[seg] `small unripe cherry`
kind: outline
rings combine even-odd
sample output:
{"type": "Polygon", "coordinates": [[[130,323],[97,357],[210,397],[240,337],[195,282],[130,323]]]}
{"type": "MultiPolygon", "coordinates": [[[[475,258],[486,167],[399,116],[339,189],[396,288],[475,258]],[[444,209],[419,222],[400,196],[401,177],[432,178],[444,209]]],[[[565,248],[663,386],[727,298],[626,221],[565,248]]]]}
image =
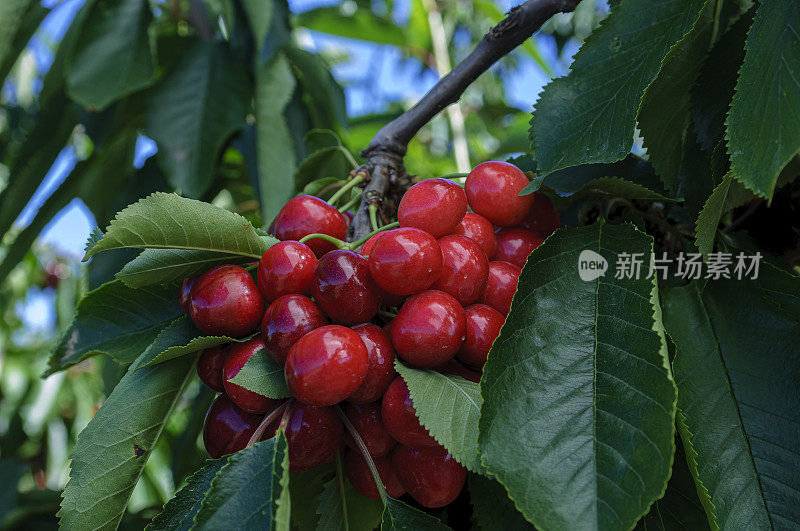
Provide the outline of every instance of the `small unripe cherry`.
{"type": "Polygon", "coordinates": [[[427,232],[436,238],[451,234],[462,220],[467,210],[467,198],[463,189],[457,184],[450,180],[439,178],[430,178],[415,184],[403,195],[398,207],[398,220],[401,227],[413,227],[427,232]]]}
{"type": "Polygon", "coordinates": [[[197,277],[188,277],[183,280],[180,287],[179,294],[179,303],[181,308],[184,313],[188,315],[190,312],[190,304],[191,290],[195,282],[197,277]]]}
{"type": "Polygon", "coordinates": [[[467,212],[461,222],[456,228],[454,233],[470,238],[480,245],[489,260],[493,258],[495,254],[497,245],[494,228],[491,222],[484,217],[472,212],[467,212]]]}
{"type": "Polygon", "coordinates": [[[460,348],[466,336],[466,320],[463,308],[451,295],[437,290],[428,290],[411,297],[403,304],[393,322],[391,340],[398,356],[412,365],[425,368],[434,367],[452,358],[460,348]]]}
{"type": "Polygon", "coordinates": [[[196,368],[200,380],[207,386],[213,390],[219,392],[223,392],[224,388],[223,368],[228,352],[228,345],[223,345],[204,350],[199,359],[196,368]]]}
{"type": "Polygon", "coordinates": [[[302,472],[333,461],[335,452],[342,446],[344,427],[335,411],[329,407],[317,407],[296,402],[289,415],[285,433],[287,438],[290,467],[290,472],[302,472]]]}
{"type": "Polygon", "coordinates": [[[329,325],[315,329],[299,339],[291,349],[287,358],[285,368],[286,383],[292,395],[307,404],[318,406],[327,406],[335,404],[345,399],[359,387],[367,374],[368,362],[368,353],[363,341],[357,333],[350,329],[339,325],[329,325]]]}
{"type": "Polygon", "coordinates": [[[488,259],[478,243],[464,236],[458,235],[449,235],[438,240],[443,256],[443,266],[439,277],[431,288],[450,294],[463,306],[470,304],[478,299],[485,289],[489,268],[489,263],[488,259]]]}
{"type": "Polygon", "coordinates": [[[258,288],[269,304],[281,296],[289,294],[310,294],[310,286],[317,263],[317,259],[314,253],[307,245],[294,241],[285,241],[275,244],[263,253],[258,266],[257,275],[258,288]]]}
{"type": "Polygon", "coordinates": [[[327,324],[327,320],[318,306],[310,299],[302,295],[285,295],[274,301],[266,310],[262,323],[261,334],[270,355],[278,364],[283,365],[292,346],[302,337],[309,332],[327,324]]]}
{"type": "Polygon", "coordinates": [[[199,276],[191,290],[190,307],[190,316],[195,325],[206,334],[234,337],[240,337],[256,329],[261,320],[265,307],[264,301],[253,279],[245,269],[234,265],[223,265],[214,268],[199,276]]]}
{"type": "Polygon", "coordinates": [[[543,238],[539,235],[525,229],[514,227],[502,229],[496,233],[497,243],[497,251],[494,258],[498,261],[503,261],[511,263],[521,268],[524,266],[530,253],[543,243],[543,238]]]}
{"type": "Polygon", "coordinates": [[[357,253],[347,250],[335,250],[322,257],[316,267],[312,284],[312,294],[320,308],[335,322],[348,325],[368,321],[376,315],[381,303],[381,294],[377,285],[371,277],[367,259],[357,253]]]}
{"type": "MultiPolygon", "coordinates": [[[[397,444],[383,424],[380,401],[368,404],[347,404],[343,410],[371,455],[375,457],[387,455],[397,444]]],[[[345,443],[352,448],[357,449],[357,444],[348,432],[345,437],[345,443]]]]}
{"type": "MultiPolygon", "coordinates": [[[[315,233],[325,234],[341,240],[346,239],[347,229],[347,223],[345,217],[335,208],[319,198],[307,195],[302,195],[293,198],[284,205],[273,222],[274,235],[280,240],[298,240],[307,235],[315,233]]],[[[305,242],[318,257],[337,248],[335,244],[323,239],[316,238],[305,242]]]]}
{"type": "Polygon", "coordinates": [[[375,282],[383,289],[389,292],[402,295],[409,295],[426,289],[434,283],[440,274],[443,262],[442,252],[436,239],[429,233],[413,228],[399,228],[386,232],[372,247],[369,258],[369,268],[375,282]]]}
{"type": "Polygon", "coordinates": [[[264,416],[245,412],[237,406],[224,394],[220,394],[213,402],[206,416],[203,433],[203,439],[206,450],[213,459],[244,449],[264,416]]]}
{"type": "MultiPolygon", "coordinates": [[[[358,493],[367,498],[374,499],[379,499],[379,492],[367,462],[358,450],[350,450],[345,454],[343,466],[345,473],[350,482],[358,493]]],[[[392,498],[398,498],[406,493],[399,481],[388,456],[382,456],[372,458],[381,480],[388,496],[392,498]]]]}
{"type": "Polygon", "coordinates": [[[492,261],[489,265],[489,275],[487,281],[486,289],[478,301],[492,307],[506,317],[509,313],[513,297],[516,291],[521,270],[517,265],[502,261],[492,261]]]}
{"type": "Polygon", "coordinates": [[[396,448],[392,454],[392,465],[400,482],[406,490],[418,503],[428,508],[436,508],[443,507],[451,503],[461,491],[466,480],[467,470],[452,457],[445,448],[438,446],[434,448],[416,449],[401,445],[396,448]]]}
{"type": "Polygon", "coordinates": [[[366,375],[360,386],[348,397],[348,401],[360,404],[366,404],[380,399],[396,375],[394,367],[395,353],[389,338],[380,327],[370,323],[364,323],[351,328],[361,337],[367,350],[368,356],[368,367],[366,375]]]}
{"type": "Polygon", "coordinates": [[[506,318],[495,309],[485,304],[475,304],[465,308],[467,327],[466,339],[456,357],[465,364],[471,367],[481,368],[486,363],[488,354],[494,341],[498,336],[506,318]]]}
{"type": "Polygon", "coordinates": [[[393,439],[402,444],[416,448],[429,448],[438,446],[437,442],[421,424],[418,418],[405,381],[399,375],[388,388],[382,400],[381,415],[384,426],[393,439]]]}
{"type": "Polygon", "coordinates": [[[533,204],[524,219],[520,222],[520,226],[535,233],[540,235],[545,238],[554,232],[561,225],[559,213],[551,199],[540,191],[533,194],[534,198],[533,204]]]}
{"type": "Polygon", "coordinates": [[[468,175],[465,182],[465,191],[470,205],[476,213],[486,218],[495,225],[502,226],[510,226],[517,225],[523,219],[530,209],[534,199],[531,195],[519,196],[519,192],[530,182],[520,169],[510,163],[495,161],[489,161],[476,166],[468,175]]]}
{"type": "Polygon", "coordinates": [[[247,341],[233,344],[230,348],[223,369],[223,380],[225,392],[237,406],[250,413],[262,414],[272,410],[278,405],[279,401],[249,390],[231,381],[241,370],[251,357],[266,348],[261,336],[257,336],[247,341]]]}

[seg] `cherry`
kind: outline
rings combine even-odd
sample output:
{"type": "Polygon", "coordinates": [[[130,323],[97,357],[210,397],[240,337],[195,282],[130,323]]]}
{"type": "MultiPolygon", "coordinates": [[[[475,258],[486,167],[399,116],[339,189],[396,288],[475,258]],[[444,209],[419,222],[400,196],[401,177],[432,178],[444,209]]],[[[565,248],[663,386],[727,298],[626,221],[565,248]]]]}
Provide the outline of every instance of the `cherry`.
{"type": "Polygon", "coordinates": [[[205,448],[212,458],[217,458],[244,449],[264,416],[245,412],[234,404],[225,394],[221,394],[213,402],[206,416],[203,434],[205,448]]]}
{"type": "Polygon", "coordinates": [[[495,161],[491,161],[480,164],[473,169],[466,178],[465,189],[469,204],[476,213],[482,215],[495,225],[502,226],[508,226],[517,225],[523,219],[530,209],[534,199],[531,195],[519,196],[519,192],[530,182],[520,169],[510,163],[495,161]]]}
{"type": "Polygon", "coordinates": [[[429,290],[410,297],[399,310],[392,326],[392,342],[399,357],[413,365],[419,367],[434,367],[452,358],[460,348],[466,336],[466,320],[463,308],[451,295],[438,290],[429,290]]]}
{"type": "Polygon", "coordinates": [[[391,331],[394,323],[394,319],[391,319],[391,320],[387,322],[382,326],[382,330],[386,336],[387,338],[391,339],[391,331]]]}
{"type": "Polygon", "coordinates": [[[496,233],[497,243],[497,251],[495,255],[495,260],[508,262],[523,268],[530,253],[539,246],[543,242],[543,238],[537,234],[522,228],[513,227],[502,229],[496,233]]]}
{"type": "Polygon", "coordinates": [[[345,219],[348,229],[351,223],[354,218],[354,215],[352,211],[348,210],[342,213],[345,219]]]}
{"type": "Polygon", "coordinates": [[[380,289],[372,279],[367,259],[357,253],[347,250],[336,250],[325,255],[317,265],[312,283],[312,294],[318,305],[333,321],[348,325],[368,321],[377,314],[381,301],[380,289]]]}
{"type": "Polygon", "coordinates": [[[544,237],[547,237],[560,227],[561,223],[558,211],[550,198],[542,192],[536,192],[532,194],[534,198],[533,204],[524,219],[520,222],[520,226],[544,237]]]}
{"type": "Polygon", "coordinates": [[[258,352],[266,348],[262,338],[258,336],[243,343],[234,343],[229,350],[223,369],[223,380],[225,392],[234,403],[245,411],[258,414],[268,412],[278,405],[278,401],[249,390],[230,381],[237,375],[250,358],[258,352]]]}
{"type": "Polygon", "coordinates": [[[473,370],[467,367],[455,359],[452,359],[442,364],[431,369],[435,371],[447,375],[456,375],[474,383],[478,383],[481,378],[481,373],[473,370]]]}
{"type": "Polygon", "coordinates": [[[451,234],[462,220],[467,210],[467,197],[463,189],[457,184],[449,180],[440,178],[430,178],[413,185],[403,196],[398,207],[398,220],[401,227],[413,227],[427,232],[436,238],[451,234]]]}
{"type": "Polygon", "coordinates": [[[401,444],[416,448],[430,448],[439,445],[435,440],[421,424],[417,416],[405,381],[399,375],[390,385],[383,397],[381,408],[381,414],[384,426],[391,437],[401,444]]]}
{"type": "Polygon", "coordinates": [[[489,265],[489,276],[484,294],[479,298],[479,302],[483,303],[494,308],[504,316],[508,315],[513,297],[516,291],[518,280],[522,270],[517,265],[502,261],[492,261],[489,265]]]}
{"type": "Polygon", "coordinates": [[[191,290],[197,278],[198,277],[188,277],[183,280],[180,287],[179,294],[179,303],[183,313],[188,314],[190,313],[191,290]]]}
{"type": "MultiPolygon", "coordinates": [[[[350,450],[345,454],[343,466],[348,479],[358,493],[367,498],[378,499],[380,495],[366,460],[357,450],[350,450]]],[[[398,478],[392,466],[391,460],[388,456],[372,457],[379,476],[388,496],[392,498],[398,498],[406,493],[398,478]]]]}
{"type": "Polygon", "coordinates": [[[223,392],[224,388],[223,369],[224,363],[228,353],[227,345],[210,348],[204,350],[199,359],[196,367],[199,378],[204,384],[213,390],[219,392],[223,392]]]}
{"type": "Polygon", "coordinates": [[[393,467],[401,483],[412,497],[419,503],[425,507],[432,508],[444,507],[454,501],[463,488],[467,473],[466,469],[460,464],[441,446],[424,449],[416,449],[401,445],[396,448],[391,457],[393,467]]]}
{"type": "Polygon", "coordinates": [[[195,325],[206,334],[240,337],[256,329],[265,310],[265,303],[253,279],[245,269],[234,265],[223,265],[214,268],[198,277],[191,291],[190,306],[190,316],[195,325]]]}
{"type": "Polygon", "coordinates": [[[359,254],[363,256],[368,257],[375,243],[379,238],[385,234],[385,232],[379,232],[373,235],[362,244],[359,250],[359,254]]]}
{"type": "Polygon", "coordinates": [[[263,254],[259,263],[257,273],[257,286],[268,303],[283,295],[292,294],[310,294],[310,286],[317,263],[317,259],[310,247],[295,241],[283,241],[272,246],[263,254]]]}
{"type": "Polygon", "coordinates": [[[286,382],[292,395],[307,404],[318,406],[333,405],[345,399],[361,385],[367,373],[368,365],[368,354],[367,349],[359,334],[348,328],[337,325],[328,325],[313,330],[298,340],[290,351],[285,364],[285,372],[286,382]]]}
{"type": "Polygon", "coordinates": [[[415,228],[399,228],[386,232],[372,247],[369,258],[369,269],[376,283],[383,289],[395,294],[408,295],[427,289],[435,282],[441,272],[443,261],[442,252],[436,240],[431,234],[415,228]]]}
{"type": "Polygon", "coordinates": [[[274,301],[267,309],[264,315],[261,332],[262,337],[271,357],[280,365],[284,364],[291,348],[299,339],[309,332],[327,324],[325,316],[316,304],[310,299],[301,295],[285,295],[274,301]]]}
{"type": "MultiPolygon", "coordinates": [[[[289,200],[278,213],[273,223],[275,236],[280,240],[298,240],[307,235],[314,233],[326,234],[341,240],[345,239],[347,232],[347,222],[344,216],[335,208],[319,198],[307,195],[300,195],[289,200]]],[[[337,248],[335,244],[319,238],[315,238],[306,243],[318,257],[337,248]]]]}
{"type": "MultiPolygon", "coordinates": [[[[347,404],[344,410],[346,415],[366,446],[369,453],[374,457],[387,455],[397,444],[386,429],[383,423],[381,413],[381,405],[378,401],[370,404],[347,404]]],[[[345,436],[345,443],[352,448],[357,449],[358,447],[352,436],[348,432],[345,436]]]]}
{"type": "Polygon", "coordinates": [[[344,426],[336,413],[331,407],[317,407],[298,403],[293,407],[288,419],[285,433],[287,438],[290,467],[290,472],[302,472],[332,461],[337,450],[342,445],[344,426]]]}
{"type": "Polygon", "coordinates": [[[489,264],[488,258],[478,243],[473,240],[461,235],[450,235],[442,238],[438,241],[443,253],[443,267],[439,277],[431,288],[440,290],[451,295],[462,305],[467,305],[477,300],[484,290],[488,276],[489,264]]]}
{"type": "Polygon", "coordinates": [[[493,225],[489,220],[482,216],[471,212],[467,212],[461,222],[456,228],[454,233],[470,238],[479,244],[489,260],[493,258],[496,251],[497,244],[493,225]]]}
{"type": "Polygon", "coordinates": [[[369,323],[364,323],[351,328],[360,336],[366,347],[368,355],[368,366],[366,375],[361,385],[347,398],[350,402],[361,404],[372,402],[380,399],[396,375],[394,367],[395,352],[388,337],[379,326],[369,323]]]}
{"type": "Polygon", "coordinates": [[[457,356],[458,360],[471,367],[482,367],[486,363],[488,354],[494,341],[498,336],[505,321],[504,316],[492,307],[482,304],[475,304],[465,308],[467,324],[466,339],[457,356]]]}

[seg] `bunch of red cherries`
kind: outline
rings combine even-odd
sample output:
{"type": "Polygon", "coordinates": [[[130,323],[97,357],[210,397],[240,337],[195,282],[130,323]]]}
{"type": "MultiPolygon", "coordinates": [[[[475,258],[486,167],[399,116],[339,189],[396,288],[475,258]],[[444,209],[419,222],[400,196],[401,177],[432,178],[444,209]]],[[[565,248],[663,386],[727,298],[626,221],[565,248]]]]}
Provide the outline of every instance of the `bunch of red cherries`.
{"type": "Polygon", "coordinates": [[[491,347],[508,314],[519,276],[528,254],[559,226],[559,216],[551,201],[543,194],[518,195],[529,179],[516,166],[502,162],[485,162],[472,170],[463,186],[442,178],[426,179],[409,188],[398,206],[398,227],[375,233],[356,250],[341,248],[348,229],[348,218],[333,206],[314,196],[293,197],[279,212],[269,231],[281,241],[266,251],[258,263],[256,281],[245,268],[224,264],[183,282],[180,303],[199,329],[208,334],[243,337],[260,330],[252,339],[204,351],[196,368],[203,383],[219,393],[207,415],[204,431],[205,449],[215,458],[241,450],[256,439],[272,438],[282,421],[288,442],[291,472],[301,472],[331,462],[344,443],[348,447],[342,460],[345,473],[356,490],[369,499],[380,495],[364,454],[369,454],[389,496],[397,498],[407,493],[424,507],[442,507],[453,501],[462,489],[467,471],[421,426],[404,380],[394,371],[395,356],[409,366],[457,375],[477,383],[491,347]],[[283,369],[292,400],[274,400],[231,382],[249,359],[264,349],[283,369]]]}

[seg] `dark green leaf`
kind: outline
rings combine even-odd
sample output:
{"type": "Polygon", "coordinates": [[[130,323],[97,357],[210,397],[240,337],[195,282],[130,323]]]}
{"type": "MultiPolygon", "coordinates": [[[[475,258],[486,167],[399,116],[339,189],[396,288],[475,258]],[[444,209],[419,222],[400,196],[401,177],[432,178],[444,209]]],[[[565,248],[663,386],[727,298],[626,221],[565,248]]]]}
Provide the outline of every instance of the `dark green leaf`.
{"type": "Polygon", "coordinates": [[[344,91],[333,77],[328,66],[321,57],[295,47],[288,47],[286,51],[287,56],[295,69],[298,79],[304,90],[304,99],[307,106],[311,109],[314,120],[314,127],[321,128],[326,127],[328,128],[347,124],[347,118],[344,91]]]}
{"type": "Polygon", "coordinates": [[[3,479],[4,487],[0,492],[0,525],[3,525],[5,518],[18,506],[18,487],[19,481],[29,468],[23,463],[6,457],[0,460],[0,475],[3,479]]]}
{"type": "Polygon", "coordinates": [[[295,181],[297,189],[302,189],[310,183],[314,181],[328,177],[343,179],[347,176],[348,171],[352,168],[345,153],[345,148],[341,146],[325,147],[310,153],[308,157],[300,163],[295,173],[295,181]]]}
{"type": "Polygon", "coordinates": [[[389,498],[387,504],[384,509],[380,527],[381,531],[417,531],[421,530],[430,531],[443,531],[451,529],[438,519],[426,513],[412,507],[400,501],[389,498]]]}
{"type": "Polygon", "coordinates": [[[755,197],[745,186],[734,180],[732,173],[728,173],[708,198],[698,216],[696,224],[696,233],[695,242],[700,252],[706,255],[712,251],[717,228],[723,215],[733,209],[746,203],[755,197]]]}
{"type": "Polygon", "coordinates": [[[481,412],[479,444],[485,466],[507,489],[521,512],[540,529],[598,528],[630,528],[664,492],[672,463],[676,391],[669,368],[655,280],[646,276],[646,264],[639,278],[622,275],[626,270],[613,268],[619,253],[639,253],[648,260],[653,248],[652,239],[628,225],[600,224],[558,231],[531,254],[520,278],[510,314],[488,357],[480,387],[484,401],[481,412]],[[583,251],[597,253],[610,264],[606,272],[594,280],[582,281],[577,270],[583,251]]]}
{"type": "Polygon", "coordinates": [[[316,531],[319,517],[315,511],[309,510],[309,504],[300,504],[300,500],[318,500],[322,493],[325,485],[331,476],[332,464],[315,468],[308,471],[292,474],[290,484],[290,495],[292,500],[296,500],[291,506],[291,520],[293,529],[301,531],[316,531]]]}
{"type": "Polygon", "coordinates": [[[284,369],[273,360],[266,349],[262,349],[251,357],[233,379],[229,381],[251,391],[276,399],[287,398],[291,396],[285,381],[284,369]]]}
{"type": "Polygon", "coordinates": [[[338,6],[320,7],[306,11],[296,16],[296,25],[303,26],[313,30],[343,37],[399,46],[405,46],[407,43],[404,31],[390,20],[377,15],[369,9],[351,7],[345,3],[338,6]]]}
{"type": "Polygon", "coordinates": [[[343,477],[344,493],[341,492],[338,479],[334,478],[328,481],[324,486],[319,498],[319,504],[316,512],[319,519],[317,531],[343,531],[347,529],[354,531],[371,531],[377,528],[380,523],[383,511],[383,506],[380,500],[373,500],[361,496],[347,479],[343,477]],[[348,526],[344,526],[344,513],[346,505],[348,526]]]}
{"type": "Polygon", "coordinates": [[[512,531],[533,530],[534,528],[515,507],[513,502],[508,498],[508,493],[502,485],[495,480],[477,475],[470,475],[468,481],[470,497],[473,507],[473,518],[478,527],[485,531],[492,531],[498,529],[505,531],[512,531]]]}
{"type": "Polygon", "coordinates": [[[1,4],[0,9],[0,55],[0,87],[4,84],[6,78],[34,33],[50,10],[44,7],[38,2],[31,0],[14,0],[1,4]],[[9,9],[7,13],[1,10],[9,9]]]}
{"type": "Polygon", "coordinates": [[[186,485],[178,491],[175,495],[145,529],[149,531],[178,531],[189,531],[194,524],[194,518],[200,509],[201,504],[211,487],[212,482],[218,474],[220,470],[227,462],[227,457],[214,460],[209,460],[208,464],[188,478],[186,485]]]}
{"type": "Polygon", "coordinates": [[[11,47],[14,38],[17,32],[21,27],[26,14],[35,4],[35,0],[8,0],[0,3],[0,63],[6,60],[7,54],[11,51],[11,47]]]}

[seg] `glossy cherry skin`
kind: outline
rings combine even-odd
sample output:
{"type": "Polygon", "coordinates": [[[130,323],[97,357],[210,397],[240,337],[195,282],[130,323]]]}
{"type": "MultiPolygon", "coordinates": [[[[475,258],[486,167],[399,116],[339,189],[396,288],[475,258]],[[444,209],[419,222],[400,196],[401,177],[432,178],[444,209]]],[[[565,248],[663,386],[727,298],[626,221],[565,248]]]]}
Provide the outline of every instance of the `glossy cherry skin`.
{"type": "Polygon", "coordinates": [[[425,368],[434,367],[452,358],[459,350],[466,336],[466,317],[462,306],[451,295],[435,290],[429,290],[410,297],[399,310],[393,324],[391,334],[392,343],[398,356],[412,365],[425,368]]]}
{"type": "Polygon", "coordinates": [[[349,210],[346,211],[342,213],[345,219],[347,225],[349,229],[349,227],[351,223],[354,218],[354,213],[349,210]]]}
{"type": "Polygon", "coordinates": [[[217,392],[224,392],[223,368],[228,352],[228,345],[209,348],[203,351],[198,361],[196,368],[200,380],[208,387],[217,392]]]}
{"type": "Polygon", "coordinates": [[[386,233],[384,232],[380,232],[370,237],[367,241],[362,244],[359,250],[359,254],[363,256],[368,257],[370,253],[373,246],[378,239],[386,233]]]}
{"type": "Polygon", "coordinates": [[[480,246],[490,261],[495,255],[497,245],[494,228],[491,222],[484,217],[471,212],[467,212],[461,222],[456,228],[454,233],[464,236],[473,240],[480,245],[480,246]]]}
{"type": "Polygon", "coordinates": [[[416,449],[401,445],[396,448],[392,454],[392,464],[400,482],[414,499],[423,506],[429,508],[436,508],[443,507],[451,503],[461,491],[464,485],[467,473],[466,469],[460,464],[441,446],[424,449],[416,449]]]}
{"type": "Polygon", "coordinates": [[[552,201],[548,196],[541,192],[533,192],[534,199],[533,204],[524,219],[520,222],[520,226],[535,233],[541,235],[544,239],[561,226],[559,213],[552,201]]]}
{"type": "Polygon", "coordinates": [[[204,445],[211,457],[216,458],[244,449],[264,416],[245,412],[233,403],[225,394],[221,394],[213,402],[206,416],[203,434],[204,445]]]}
{"type": "Polygon", "coordinates": [[[510,163],[495,161],[489,161],[476,166],[468,175],[465,182],[465,191],[471,207],[478,214],[486,218],[495,225],[502,226],[512,226],[520,223],[530,209],[534,199],[531,195],[519,196],[519,192],[530,182],[520,169],[510,163]]]}
{"type": "Polygon", "coordinates": [[[481,376],[481,372],[478,372],[467,367],[463,364],[455,359],[451,359],[441,365],[431,368],[435,371],[447,375],[456,375],[475,383],[479,383],[481,376]]]}
{"type": "Polygon", "coordinates": [[[464,236],[458,235],[449,235],[438,240],[443,256],[443,266],[439,277],[431,288],[450,294],[463,306],[470,304],[478,299],[485,289],[489,267],[489,261],[486,255],[478,243],[464,236]]]}
{"type": "Polygon", "coordinates": [[[543,238],[535,233],[522,228],[512,227],[502,229],[496,233],[497,243],[497,251],[495,255],[495,260],[508,262],[523,268],[530,253],[539,246],[543,242],[543,238]]]}
{"type": "Polygon", "coordinates": [[[262,323],[261,334],[270,355],[280,365],[284,364],[291,348],[299,339],[309,332],[327,324],[327,320],[318,306],[310,299],[302,295],[285,295],[274,301],[266,310],[262,323]]]}
{"type": "Polygon", "coordinates": [[[335,322],[347,325],[368,321],[376,315],[381,304],[381,291],[371,277],[367,259],[357,253],[347,250],[336,250],[325,255],[317,265],[312,283],[312,294],[320,308],[335,322]]]}
{"type": "MultiPolygon", "coordinates": [[[[366,498],[379,499],[379,493],[368,464],[358,450],[350,450],[345,454],[343,466],[346,475],[357,492],[366,498]]],[[[392,498],[400,498],[406,491],[399,481],[391,463],[389,456],[373,457],[373,461],[386,491],[387,495],[392,498]]]]}
{"type": "Polygon", "coordinates": [[[398,220],[401,227],[413,227],[427,232],[436,238],[451,234],[462,220],[467,210],[467,198],[463,189],[457,184],[450,180],[439,178],[430,178],[415,184],[403,195],[398,207],[398,220]]]}
{"type": "Polygon", "coordinates": [[[348,397],[348,401],[359,404],[365,404],[379,400],[396,375],[394,367],[395,352],[389,338],[380,327],[370,323],[364,323],[351,328],[360,336],[367,349],[368,357],[368,366],[367,373],[361,385],[348,397]]]}
{"type": "Polygon", "coordinates": [[[344,426],[335,411],[329,407],[318,407],[297,403],[289,415],[286,428],[286,434],[289,450],[290,472],[302,472],[332,461],[337,450],[342,444],[343,440],[344,426]]]}
{"type": "Polygon", "coordinates": [[[372,247],[369,258],[369,269],[375,281],[382,289],[395,294],[408,295],[425,290],[435,282],[441,272],[443,261],[442,251],[436,239],[429,233],[413,228],[400,228],[386,232],[372,247]]]}
{"type": "Polygon", "coordinates": [[[507,262],[499,261],[492,261],[489,265],[489,276],[484,294],[479,298],[479,302],[485,304],[494,308],[504,316],[508,316],[514,294],[515,294],[521,270],[518,266],[507,262]]]}
{"type": "Polygon", "coordinates": [[[242,343],[235,343],[230,348],[223,368],[224,390],[229,397],[237,406],[250,413],[262,414],[272,410],[278,405],[278,401],[251,391],[230,381],[237,375],[250,358],[258,352],[266,348],[261,337],[257,336],[252,339],[242,343]]]}
{"type": "Polygon", "coordinates": [[[381,415],[383,423],[387,431],[398,443],[416,448],[429,448],[438,446],[437,442],[421,424],[417,416],[406,384],[402,377],[397,376],[384,395],[381,406],[381,415]]]}
{"type": "Polygon", "coordinates": [[[190,308],[190,316],[195,325],[202,331],[211,335],[221,335],[233,337],[240,337],[256,329],[261,320],[265,307],[265,303],[253,279],[245,269],[234,265],[223,265],[214,268],[198,277],[191,291],[190,308]]]}
{"type": "Polygon", "coordinates": [[[312,278],[318,261],[312,250],[304,244],[294,241],[283,241],[272,246],[263,254],[259,263],[257,273],[257,283],[260,291],[268,303],[272,302],[281,296],[289,294],[298,294],[309,295],[312,278]]]}
{"type": "MultiPolygon", "coordinates": [[[[302,195],[293,198],[286,203],[280,211],[273,222],[275,236],[280,240],[298,240],[307,235],[314,233],[327,234],[343,241],[346,237],[347,231],[347,222],[345,218],[337,209],[318,198],[307,195],[302,195]]],[[[337,248],[335,244],[321,239],[312,239],[305,243],[318,257],[337,248]]]]}
{"type": "MultiPolygon", "coordinates": [[[[369,453],[374,457],[387,455],[395,447],[397,443],[384,426],[382,419],[380,401],[368,404],[347,404],[344,410],[346,415],[366,446],[369,453]]],[[[345,436],[345,443],[352,448],[357,450],[358,446],[351,435],[348,432],[345,436]]]]}
{"type": "Polygon", "coordinates": [[[338,325],[328,325],[313,330],[297,341],[290,351],[285,364],[285,372],[286,382],[292,395],[307,404],[318,406],[326,406],[335,404],[345,399],[361,385],[367,373],[368,365],[368,351],[361,338],[354,330],[338,325]]]}
{"type": "Polygon", "coordinates": [[[191,290],[195,282],[197,277],[188,277],[183,280],[180,287],[179,294],[179,303],[181,308],[184,313],[188,315],[190,312],[191,290]]]}
{"type": "Polygon", "coordinates": [[[467,327],[466,339],[457,356],[458,360],[471,367],[481,368],[486,362],[488,354],[494,341],[498,336],[506,318],[495,309],[485,304],[475,304],[465,308],[467,327]]]}

